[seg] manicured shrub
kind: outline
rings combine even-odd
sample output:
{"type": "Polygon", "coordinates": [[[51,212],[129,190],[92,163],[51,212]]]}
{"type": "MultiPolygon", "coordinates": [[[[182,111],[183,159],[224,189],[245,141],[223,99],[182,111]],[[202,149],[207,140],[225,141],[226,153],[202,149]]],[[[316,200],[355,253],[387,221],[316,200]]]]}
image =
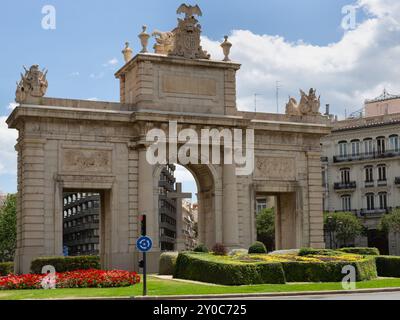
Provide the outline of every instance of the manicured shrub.
{"type": "Polygon", "coordinates": [[[225,246],[222,244],[218,243],[214,245],[212,249],[212,252],[216,255],[222,256],[226,256],[227,254],[227,250],[225,246]]]}
{"type": "Polygon", "coordinates": [[[336,251],[329,249],[319,249],[307,248],[303,248],[299,251],[298,255],[301,256],[317,255],[330,256],[338,255],[340,254],[336,251]]]}
{"type": "Polygon", "coordinates": [[[192,251],[199,253],[208,253],[209,251],[209,249],[204,244],[200,244],[192,251]]]}
{"type": "Polygon", "coordinates": [[[376,263],[378,274],[378,276],[383,277],[389,277],[400,278],[400,257],[396,256],[380,256],[376,257],[376,263]]]}
{"type": "Polygon", "coordinates": [[[217,284],[224,285],[242,285],[265,284],[285,284],[285,278],[281,263],[250,263],[236,262],[225,258],[217,257],[207,254],[185,253],[181,253],[178,257],[174,274],[174,278],[190,280],[217,284]]]}
{"type": "Polygon", "coordinates": [[[31,272],[35,274],[41,274],[43,267],[48,265],[53,266],[56,270],[56,272],[64,272],[80,270],[86,270],[95,269],[99,270],[101,268],[100,263],[100,258],[97,256],[79,256],[75,257],[44,257],[38,258],[32,261],[31,266],[31,272]]]}
{"type": "Polygon", "coordinates": [[[48,283],[53,282],[56,286],[56,288],[103,288],[126,287],[134,285],[140,282],[140,276],[133,272],[122,271],[80,270],[62,273],[56,273],[53,281],[49,279],[48,275],[39,274],[11,275],[0,278],[0,290],[43,289],[42,283],[44,282],[48,283]]]}
{"type": "Polygon", "coordinates": [[[179,253],[177,252],[166,252],[161,254],[159,262],[159,274],[162,275],[171,275],[171,277],[174,273],[177,258],[179,253]]]}
{"type": "Polygon", "coordinates": [[[250,246],[250,247],[248,251],[249,254],[262,254],[267,253],[267,250],[265,245],[261,242],[257,242],[250,246]]]}
{"type": "Polygon", "coordinates": [[[379,249],[375,248],[368,248],[364,247],[366,248],[345,248],[339,249],[339,251],[347,253],[363,255],[368,255],[379,256],[380,254],[379,249]]]}
{"type": "Polygon", "coordinates": [[[374,257],[370,257],[356,262],[343,261],[333,262],[325,262],[321,263],[315,262],[282,262],[282,264],[287,282],[341,282],[345,275],[342,272],[343,268],[350,265],[355,267],[356,271],[357,281],[365,281],[377,278],[377,271],[374,257]]]}
{"type": "Polygon", "coordinates": [[[0,263],[0,276],[6,276],[12,274],[14,271],[14,266],[13,262],[7,262],[3,263],[0,263]]]}

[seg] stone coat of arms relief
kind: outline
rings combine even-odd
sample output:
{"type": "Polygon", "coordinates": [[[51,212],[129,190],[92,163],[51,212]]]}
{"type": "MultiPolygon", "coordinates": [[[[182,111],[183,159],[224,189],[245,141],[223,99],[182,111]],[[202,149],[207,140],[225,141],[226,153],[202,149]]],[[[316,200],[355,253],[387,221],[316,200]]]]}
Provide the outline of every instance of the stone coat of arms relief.
{"type": "Polygon", "coordinates": [[[171,32],[162,32],[157,30],[153,32],[152,36],[156,37],[156,43],[154,47],[156,54],[164,54],[172,56],[182,57],[188,59],[210,59],[210,55],[202,49],[200,35],[201,37],[201,26],[195,16],[202,16],[202,12],[198,6],[190,6],[183,4],[177,9],[177,14],[186,14],[184,19],[178,19],[178,27],[171,32]]]}

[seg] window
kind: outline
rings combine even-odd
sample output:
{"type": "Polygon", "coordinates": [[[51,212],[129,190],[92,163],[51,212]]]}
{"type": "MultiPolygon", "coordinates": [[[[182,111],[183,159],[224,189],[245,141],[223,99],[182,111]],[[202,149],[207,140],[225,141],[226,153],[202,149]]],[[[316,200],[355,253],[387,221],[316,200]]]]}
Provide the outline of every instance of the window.
{"type": "Polygon", "coordinates": [[[346,157],[348,156],[347,141],[341,141],[343,142],[339,142],[339,153],[341,157],[346,157]]]}
{"type": "Polygon", "coordinates": [[[259,213],[265,209],[267,209],[267,199],[265,198],[261,198],[257,199],[257,213],[259,213]]]}
{"type": "Polygon", "coordinates": [[[386,138],[384,137],[381,137],[377,138],[377,146],[378,154],[384,154],[386,151],[386,138]]]}
{"type": "Polygon", "coordinates": [[[359,156],[360,154],[360,141],[358,140],[353,140],[351,143],[352,152],[352,156],[355,157],[359,156]]]}
{"type": "Polygon", "coordinates": [[[389,142],[391,151],[399,152],[400,148],[399,147],[399,136],[397,135],[392,135],[391,137],[390,135],[389,142]]]}
{"type": "Polygon", "coordinates": [[[343,168],[345,169],[341,169],[341,180],[342,184],[349,184],[350,182],[350,169],[348,168],[343,168]]]}
{"type": "Polygon", "coordinates": [[[367,166],[369,167],[365,167],[365,178],[367,183],[371,183],[374,182],[373,167],[371,166],[367,166]]]}
{"type": "Polygon", "coordinates": [[[386,210],[388,208],[387,203],[387,193],[383,192],[384,193],[379,193],[379,197],[380,209],[382,210],[386,210]]]}
{"type": "Polygon", "coordinates": [[[342,196],[342,209],[345,213],[346,212],[353,210],[351,208],[351,196],[349,195],[344,195],[346,196],[342,196]]]}
{"type": "Polygon", "coordinates": [[[387,170],[386,165],[379,165],[378,168],[379,181],[383,182],[386,181],[387,181],[387,170]]]}
{"type": "Polygon", "coordinates": [[[374,194],[372,193],[366,195],[367,205],[367,210],[370,211],[375,210],[375,203],[374,194]]]}
{"type": "Polygon", "coordinates": [[[367,155],[372,155],[374,151],[373,145],[373,141],[372,138],[369,138],[364,140],[364,153],[367,155]]]}

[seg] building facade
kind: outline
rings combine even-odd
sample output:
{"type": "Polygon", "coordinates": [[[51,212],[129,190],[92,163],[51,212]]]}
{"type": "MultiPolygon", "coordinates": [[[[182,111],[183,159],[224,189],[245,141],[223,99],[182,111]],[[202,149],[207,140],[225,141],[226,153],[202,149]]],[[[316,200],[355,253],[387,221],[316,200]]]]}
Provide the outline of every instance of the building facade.
{"type": "Polygon", "coordinates": [[[7,194],[0,193],[0,206],[1,208],[4,204],[7,198],[7,194]]]}
{"type": "MultiPolygon", "coordinates": [[[[399,143],[400,127],[400,114],[391,114],[381,109],[368,112],[378,114],[374,116],[335,122],[333,131],[331,135],[322,139],[322,147],[323,185],[325,190],[323,205],[325,211],[330,212],[340,211],[353,212],[362,222],[368,231],[364,236],[354,240],[354,246],[370,246],[377,247],[384,253],[397,253],[397,241],[393,235],[388,236],[379,232],[379,225],[383,215],[388,214],[395,208],[400,207],[400,147],[399,143]]],[[[391,103],[397,102],[389,98],[391,103]]],[[[384,99],[379,104],[384,104],[384,99]]]]}
{"type": "Polygon", "coordinates": [[[172,251],[175,249],[176,237],[177,220],[176,213],[176,200],[168,198],[168,192],[174,192],[176,179],[175,180],[174,174],[176,169],[176,165],[168,165],[163,168],[160,176],[159,187],[159,207],[160,239],[160,243],[159,243],[161,251],[172,251]]]}
{"type": "Polygon", "coordinates": [[[99,255],[99,242],[100,212],[101,208],[100,201],[100,195],[96,193],[77,192],[75,193],[64,193],[63,202],[64,200],[63,223],[63,238],[64,256],[99,255]]]}
{"type": "Polygon", "coordinates": [[[198,221],[196,218],[197,215],[194,214],[194,209],[192,203],[189,201],[184,200],[182,204],[182,219],[183,221],[182,225],[184,238],[185,242],[185,250],[189,251],[194,249],[198,244],[197,237],[196,225],[198,221]]]}

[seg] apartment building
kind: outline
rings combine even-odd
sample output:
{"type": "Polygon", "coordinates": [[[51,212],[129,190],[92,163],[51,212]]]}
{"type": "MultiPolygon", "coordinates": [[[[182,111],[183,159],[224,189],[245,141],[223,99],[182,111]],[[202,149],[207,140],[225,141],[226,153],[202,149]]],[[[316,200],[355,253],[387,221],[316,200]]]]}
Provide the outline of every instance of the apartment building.
{"type": "Polygon", "coordinates": [[[375,99],[366,101],[365,116],[341,121],[334,122],[334,128],[332,134],[322,140],[322,155],[323,181],[325,189],[324,198],[324,210],[330,212],[341,211],[352,212],[361,220],[368,231],[366,235],[354,240],[354,246],[370,246],[377,247],[384,253],[396,254],[400,253],[398,236],[392,234],[388,236],[380,232],[378,227],[383,215],[390,214],[393,208],[400,208],[400,113],[394,113],[400,103],[400,97],[391,95],[385,91],[383,95],[375,99]]]}

